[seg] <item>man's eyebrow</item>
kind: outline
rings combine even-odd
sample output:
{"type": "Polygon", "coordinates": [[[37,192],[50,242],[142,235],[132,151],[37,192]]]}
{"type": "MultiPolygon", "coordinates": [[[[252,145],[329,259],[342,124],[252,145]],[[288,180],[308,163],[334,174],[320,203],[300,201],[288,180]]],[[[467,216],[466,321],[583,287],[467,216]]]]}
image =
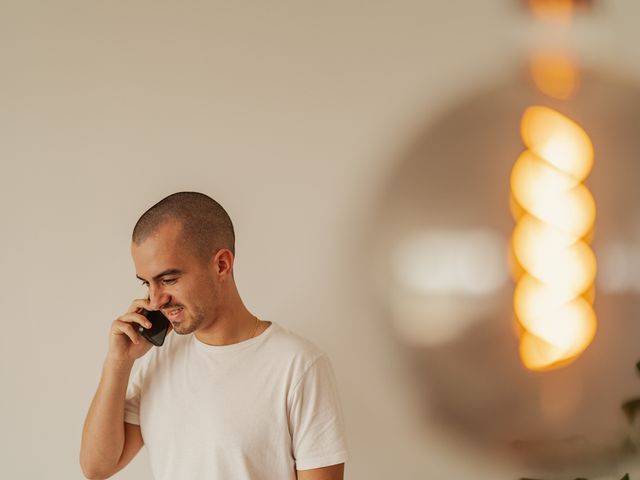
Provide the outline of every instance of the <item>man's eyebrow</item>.
{"type": "MultiPolygon", "coordinates": [[[[183,272],[182,271],[178,269],[172,268],[173,269],[168,269],[164,271],[153,277],[154,280],[157,280],[164,276],[169,275],[182,274],[183,272]]],[[[138,279],[146,282],[146,280],[138,275],[136,273],[136,278],[139,278],[138,279]]]]}

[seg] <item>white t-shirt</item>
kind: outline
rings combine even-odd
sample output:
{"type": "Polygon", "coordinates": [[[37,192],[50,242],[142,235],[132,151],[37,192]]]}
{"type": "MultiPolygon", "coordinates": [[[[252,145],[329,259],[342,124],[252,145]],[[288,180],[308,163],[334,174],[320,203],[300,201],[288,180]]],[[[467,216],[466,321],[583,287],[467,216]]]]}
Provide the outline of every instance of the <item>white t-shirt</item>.
{"type": "Polygon", "coordinates": [[[179,335],[173,332],[168,335],[162,347],[154,347],[136,363],[127,388],[124,422],[140,425],[142,435],[150,457],[151,466],[155,480],[296,480],[295,470],[303,470],[343,463],[348,459],[343,417],[331,363],[327,356],[309,341],[272,322],[262,334],[239,343],[222,346],[212,346],[199,341],[193,334],[179,335]]]}

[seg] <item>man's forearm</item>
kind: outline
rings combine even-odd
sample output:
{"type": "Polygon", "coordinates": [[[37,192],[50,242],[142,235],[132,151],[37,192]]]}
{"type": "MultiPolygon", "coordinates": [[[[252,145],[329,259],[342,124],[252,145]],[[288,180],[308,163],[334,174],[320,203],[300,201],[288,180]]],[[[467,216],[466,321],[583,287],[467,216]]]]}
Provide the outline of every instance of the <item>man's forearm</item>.
{"type": "Polygon", "coordinates": [[[125,438],[124,429],[124,409],[127,386],[133,363],[129,361],[118,360],[107,357],[104,363],[102,374],[99,385],[88,412],[83,429],[80,456],[80,464],[85,475],[91,478],[109,475],[116,466],[123,450],[125,438]]]}

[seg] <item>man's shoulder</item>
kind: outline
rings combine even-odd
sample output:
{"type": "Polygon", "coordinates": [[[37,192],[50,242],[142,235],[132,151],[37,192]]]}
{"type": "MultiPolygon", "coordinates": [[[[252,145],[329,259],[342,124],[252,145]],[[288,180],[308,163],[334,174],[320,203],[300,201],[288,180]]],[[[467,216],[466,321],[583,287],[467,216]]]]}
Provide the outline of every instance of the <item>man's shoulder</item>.
{"type": "Polygon", "coordinates": [[[305,364],[311,363],[324,354],[323,350],[312,341],[296,332],[280,324],[273,322],[269,329],[274,328],[264,346],[277,355],[287,359],[305,364]]]}

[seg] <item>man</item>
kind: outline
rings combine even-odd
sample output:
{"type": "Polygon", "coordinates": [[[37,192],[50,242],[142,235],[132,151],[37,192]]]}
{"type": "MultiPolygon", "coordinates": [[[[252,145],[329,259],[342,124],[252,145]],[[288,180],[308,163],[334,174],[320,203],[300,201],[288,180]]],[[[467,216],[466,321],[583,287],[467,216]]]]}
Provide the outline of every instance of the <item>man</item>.
{"type": "Polygon", "coordinates": [[[260,320],[246,309],[237,291],[233,273],[235,234],[228,213],[212,198],[197,192],[178,192],[163,199],[142,215],[133,230],[131,252],[138,277],[148,288],[148,298],[134,300],[127,311],[111,323],[108,351],[99,385],[83,427],[80,463],[85,476],[91,479],[108,478],[126,466],[146,443],[154,476],[158,480],[342,480],[347,453],[342,415],[330,360],[316,346],[272,321],[260,320]],[[154,348],[138,331],[139,326],[151,326],[141,313],[141,309],[162,311],[171,323],[163,346],[154,348]]]}

